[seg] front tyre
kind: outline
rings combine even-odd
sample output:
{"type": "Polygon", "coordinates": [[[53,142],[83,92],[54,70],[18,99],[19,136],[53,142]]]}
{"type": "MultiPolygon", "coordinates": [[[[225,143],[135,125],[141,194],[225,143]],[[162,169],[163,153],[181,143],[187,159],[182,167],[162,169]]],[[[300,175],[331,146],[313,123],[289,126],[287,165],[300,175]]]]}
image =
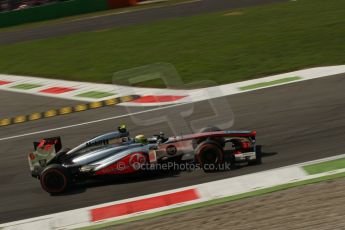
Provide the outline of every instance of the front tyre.
{"type": "Polygon", "coordinates": [[[62,193],[67,191],[70,186],[71,182],[70,176],[68,170],[62,166],[57,164],[54,164],[47,166],[42,172],[40,176],[40,182],[43,189],[52,195],[54,195],[62,193]]]}

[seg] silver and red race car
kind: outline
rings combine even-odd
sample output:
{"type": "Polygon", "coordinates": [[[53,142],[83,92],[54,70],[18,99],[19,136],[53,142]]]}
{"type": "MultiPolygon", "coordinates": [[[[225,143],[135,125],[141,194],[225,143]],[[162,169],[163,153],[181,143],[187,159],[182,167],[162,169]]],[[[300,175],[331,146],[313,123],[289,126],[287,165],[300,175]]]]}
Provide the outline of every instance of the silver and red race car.
{"type": "Polygon", "coordinates": [[[138,135],[134,138],[131,138],[125,126],[121,125],[116,132],[107,133],[96,137],[83,143],[72,149],[62,149],[61,137],[46,138],[38,142],[34,142],[34,150],[28,157],[31,172],[32,176],[39,179],[42,187],[46,191],[51,194],[55,194],[62,193],[71,188],[73,184],[93,178],[102,178],[106,176],[140,173],[149,169],[161,169],[165,167],[160,167],[168,162],[172,162],[180,164],[184,162],[191,162],[195,165],[201,168],[206,172],[218,170],[222,170],[222,164],[232,165],[238,163],[261,164],[261,151],[256,145],[256,131],[224,131],[214,127],[205,128],[198,133],[179,136],[166,137],[163,133],[147,138],[143,135],[138,135]]]}

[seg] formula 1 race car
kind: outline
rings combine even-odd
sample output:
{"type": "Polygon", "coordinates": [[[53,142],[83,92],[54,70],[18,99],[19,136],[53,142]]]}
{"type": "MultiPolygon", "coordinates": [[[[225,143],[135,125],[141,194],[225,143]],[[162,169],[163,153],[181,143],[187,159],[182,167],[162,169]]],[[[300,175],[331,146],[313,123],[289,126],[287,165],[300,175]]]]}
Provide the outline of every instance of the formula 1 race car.
{"type": "Polygon", "coordinates": [[[256,131],[223,131],[215,127],[206,128],[195,134],[169,137],[165,137],[163,133],[147,138],[143,135],[138,135],[134,138],[130,137],[129,133],[123,124],[117,131],[101,135],[83,143],[72,149],[63,149],[60,137],[46,138],[38,142],[34,142],[34,150],[28,157],[31,172],[32,176],[39,179],[42,187],[46,191],[51,194],[63,193],[80,180],[85,180],[93,178],[99,178],[106,175],[122,175],[126,174],[139,173],[144,170],[144,166],[149,166],[161,164],[170,161],[179,162],[184,162],[188,161],[200,166],[206,172],[218,170],[224,162],[238,163],[261,164],[261,152],[256,146],[256,131]]]}

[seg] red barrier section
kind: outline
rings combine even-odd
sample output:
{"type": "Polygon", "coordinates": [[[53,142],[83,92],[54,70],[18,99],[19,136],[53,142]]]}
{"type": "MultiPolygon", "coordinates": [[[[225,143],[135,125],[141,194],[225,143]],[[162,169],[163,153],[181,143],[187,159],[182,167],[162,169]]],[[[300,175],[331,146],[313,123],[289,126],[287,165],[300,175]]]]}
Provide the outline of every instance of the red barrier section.
{"type": "Polygon", "coordinates": [[[148,198],[143,199],[120,204],[117,204],[105,207],[95,209],[91,210],[91,216],[93,222],[103,220],[120,216],[134,213],[148,210],[167,206],[179,203],[195,200],[200,198],[195,189],[190,189],[183,191],[169,194],[148,198]]]}
{"type": "Polygon", "coordinates": [[[119,8],[129,6],[133,6],[137,4],[138,2],[138,0],[108,0],[108,4],[109,8],[113,9],[115,8],[119,8]]]}
{"type": "Polygon", "coordinates": [[[74,88],[60,87],[53,87],[46,89],[39,91],[43,93],[55,94],[59,94],[64,93],[75,90],[74,88]]]}
{"type": "Polygon", "coordinates": [[[12,83],[13,82],[5,81],[0,81],[0,85],[3,85],[12,83]]]}
{"type": "Polygon", "coordinates": [[[145,96],[141,97],[138,99],[133,101],[133,102],[140,103],[149,103],[166,102],[171,102],[179,100],[187,96],[174,96],[168,95],[154,96],[148,95],[150,96],[145,96]]]}

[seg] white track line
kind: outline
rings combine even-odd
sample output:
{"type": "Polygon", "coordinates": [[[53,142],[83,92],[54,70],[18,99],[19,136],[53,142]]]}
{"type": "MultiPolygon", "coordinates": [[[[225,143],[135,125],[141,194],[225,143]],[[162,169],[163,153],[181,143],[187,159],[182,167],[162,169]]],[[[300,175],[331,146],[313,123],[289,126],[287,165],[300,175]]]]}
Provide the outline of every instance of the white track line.
{"type": "Polygon", "coordinates": [[[101,122],[112,120],[129,116],[134,115],[146,113],[156,111],[174,107],[182,106],[183,105],[190,104],[193,102],[189,102],[187,103],[175,104],[163,107],[155,108],[147,110],[126,114],[100,119],[87,122],[80,123],[66,126],[55,128],[45,130],[34,132],[23,134],[12,136],[1,138],[0,137],[0,141],[3,141],[17,138],[34,135],[44,133],[60,130],[77,127],[101,122]]]}

